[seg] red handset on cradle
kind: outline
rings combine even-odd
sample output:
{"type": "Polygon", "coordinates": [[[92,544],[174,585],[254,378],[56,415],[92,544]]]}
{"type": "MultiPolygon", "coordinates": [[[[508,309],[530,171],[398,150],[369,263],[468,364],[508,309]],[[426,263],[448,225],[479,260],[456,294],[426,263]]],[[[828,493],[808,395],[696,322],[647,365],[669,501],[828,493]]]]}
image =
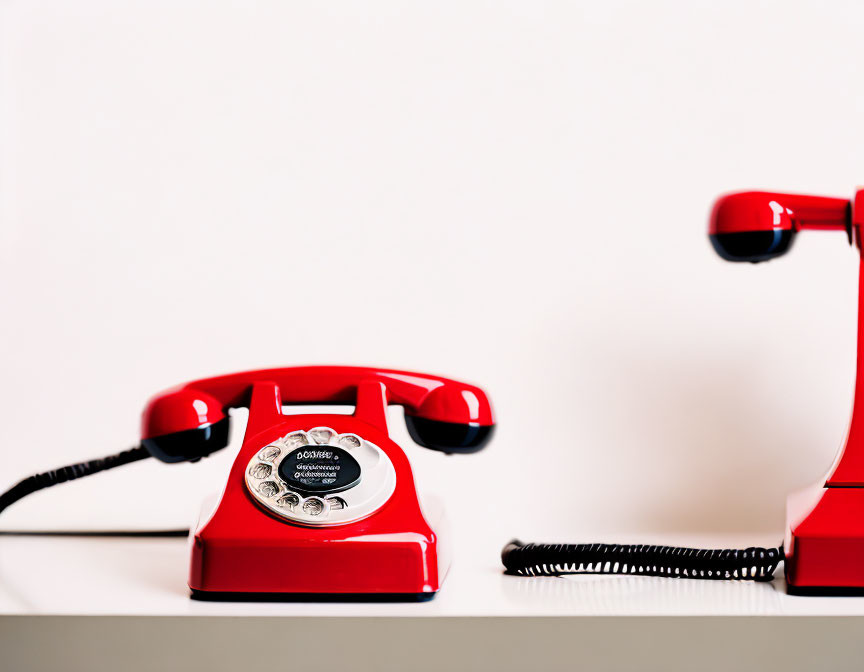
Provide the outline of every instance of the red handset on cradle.
{"type": "MultiPolygon", "coordinates": [[[[407,426],[412,438],[422,446],[449,453],[466,453],[482,449],[494,426],[490,402],[480,388],[438,376],[377,368],[337,366],[302,366],[244,372],[193,381],[161,393],[150,400],[143,414],[142,441],[154,457],[169,462],[197,459],[227,445],[228,422],[227,409],[238,407],[251,407],[252,392],[255,387],[267,386],[282,404],[357,405],[355,416],[385,429],[383,411],[387,404],[404,405],[407,426]]],[[[256,421],[250,416],[250,426],[256,421]]]]}
{"type": "Polygon", "coordinates": [[[469,453],[481,449],[491,437],[494,426],[490,401],[480,388],[442,377],[403,371],[363,367],[305,366],[245,372],[193,381],[153,397],[144,409],[141,446],[105,459],[75,465],[27,478],[0,496],[0,510],[39,489],[153,455],[164,462],[195,461],[229,444],[229,408],[248,407],[249,415],[244,439],[217,505],[203,513],[193,534],[189,584],[194,596],[205,599],[248,599],[313,595],[347,595],[372,598],[426,599],[438,592],[450,564],[446,544],[441,542],[441,509],[421,508],[407,456],[387,433],[386,405],[403,405],[409,434],[421,446],[448,453],[469,453]],[[298,404],[354,404],[354,414],[323,414],[283,415],[282,406],[298,404]]]}

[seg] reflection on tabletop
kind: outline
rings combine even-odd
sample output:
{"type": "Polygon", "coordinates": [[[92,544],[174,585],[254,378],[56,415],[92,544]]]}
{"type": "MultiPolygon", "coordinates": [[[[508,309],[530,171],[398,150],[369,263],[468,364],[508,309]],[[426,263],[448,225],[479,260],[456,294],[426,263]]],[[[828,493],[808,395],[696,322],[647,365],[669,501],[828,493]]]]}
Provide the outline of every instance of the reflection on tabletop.
{"type": "Polygon", "coordinates": [[[714,614],[760,615],[781,613],[784,599],[795,599],[785,595],[785,585],[781,572],[770,582],[693,580],[660,577],[584,574],[549,577],[502,576],[502,589],[509,599],[528,607],[546,605],[551,602],[572,604],[580,612],[595,614],[673,614],[677,611],[691,613],[704,608],[714,614]]]}

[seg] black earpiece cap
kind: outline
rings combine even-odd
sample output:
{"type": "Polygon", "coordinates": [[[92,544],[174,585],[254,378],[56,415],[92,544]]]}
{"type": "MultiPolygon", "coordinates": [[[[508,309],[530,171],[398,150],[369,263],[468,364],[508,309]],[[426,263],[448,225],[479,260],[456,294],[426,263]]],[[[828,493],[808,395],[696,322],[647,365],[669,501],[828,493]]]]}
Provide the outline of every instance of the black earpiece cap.
{"type": "Polygon", "coordinates": [[[792,230],[775,230],[749,231],[729,233],[713,234],[709,236],[715,250],[724,260],[736,262],[749,262],[756,263],[774,258],[785,254],[791,246],[795,234],[792,230]]]}
{"type": "Polygon", "coordinates": [[[406,414],[405,419],[410,436],[416,443],[427,448],[447,453],[472,453],[481,450],[491,438],[494,430],[494,425],[485,426],[476,424],[453,423],[428,419],[406,414]]]}
{"type": "Polygon", "coordinates": [[[195,461],[227,446],[229,441],[230,418],[226,416],[221,420],[206,426],[145,439],[141,442],[151,455],[164,462],[173,463],[185,461],[195,461]]]}

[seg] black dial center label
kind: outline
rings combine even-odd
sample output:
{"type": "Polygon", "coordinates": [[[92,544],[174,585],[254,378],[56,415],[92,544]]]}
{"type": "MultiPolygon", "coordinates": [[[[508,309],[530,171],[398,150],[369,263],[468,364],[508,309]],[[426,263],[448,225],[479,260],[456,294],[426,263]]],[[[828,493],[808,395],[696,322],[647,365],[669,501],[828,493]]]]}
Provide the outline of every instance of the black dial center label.
{"type": "Polygon", "coordinates": [[[282,460],[278,468],[279,475],[286,483],[289,489],[307,493],[329,493],[338,492],[354,486],[360,481],[361,467],[355,458],[342,448],[326,445],[316,445],[295,449],[282,460]]]}

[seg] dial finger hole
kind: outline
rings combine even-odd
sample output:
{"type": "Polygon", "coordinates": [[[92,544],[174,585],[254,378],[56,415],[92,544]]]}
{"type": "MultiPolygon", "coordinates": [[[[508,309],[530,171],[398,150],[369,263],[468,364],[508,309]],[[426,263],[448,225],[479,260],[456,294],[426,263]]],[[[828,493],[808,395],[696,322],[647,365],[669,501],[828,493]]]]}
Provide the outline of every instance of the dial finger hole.
{"type": "Polygon", "coordinates": [[[306,445],[310,442],[304,432],[296,432],[285,436],[284,441],[288,448],[291,449],[306,445]]]}
{"type": "Polygon", "coordinates": [[[262,463],[258,463],[250,469],[250,474],[253,478],[262,479],[268,478],[272,474],[272,469],[270,465],[262,463]]]}
{"type": "Polygon", "coordinates": [[[334,496],[330,496],[326,500],[329,505],[331,510],[340,510],[346,508],[346,502],[342,498],[334,496]]]}
{"type": "Polygon", "coordinates": [[[356,448],[360,447],[361,443],[360,439],[356,436],[352,435],[342,435],[338,440],[338,445],[345,448],[349,449],[356,448]]]}
{"type": "Polygon", "coordinates": [[[272,446],[272,445],[264,448],[259,454],[259,459],[266,461],[271,461],[278,457],[281,452],[278,446],[272,446]]]}
{"type": "Polygon", "coordinates": [[[279,490],[279,488],[277,484],[271,481],[265,481],[258,486],[259,493],[265,497],[271,497],[277,494],[279,490]]]}
{"type": "Polygon", "coordinates": [[[298,505],[300,500],[299,496],[297,494],[289,492],[278,499],[276,503],[280,506],[292,509],[298,505]]]}
{"type": "Polygon", "coordinates": [[[309,436],[316,444],[327,444],[335,434],[335,432],[328,428],[316,428],[309,431],[309,436]]]}
{"type": "Polygon", "coordinates": [[[316,497],[313,497],[306,500],[303,504],[302,509],[305,514],[312,516],[317,516],[322,514],[324,510],[324,502],[320,499],[316,497]]]}

